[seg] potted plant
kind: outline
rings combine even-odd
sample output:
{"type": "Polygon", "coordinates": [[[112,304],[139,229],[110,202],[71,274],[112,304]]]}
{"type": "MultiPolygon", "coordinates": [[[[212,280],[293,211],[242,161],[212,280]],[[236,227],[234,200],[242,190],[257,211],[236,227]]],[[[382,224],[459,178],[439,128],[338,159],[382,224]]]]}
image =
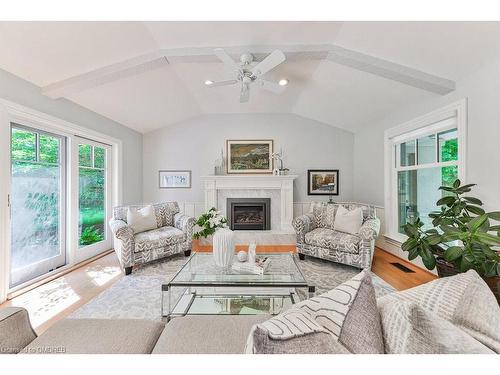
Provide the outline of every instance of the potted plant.
{"type": "Polygon", "coordinates": [[[213,207],[206,212],[202,214],[196,221],[196,225],[202,229],[193,233],[193,239],[207,238],[209,236],[214,234],[218,228],[227,228],[227,219],[215,208],[213,207]]]}
{"type": "Polygon", "coordinates": [[[500,257],[498,248],[500,244],[500,225],[492,225],[492,221],[500,221],[500,212],[487,212],[481,207],[483,203],[477,197],[465,196],[475,184],[467,184],[463,186],[458,178],[451,186],[442,186],[438,188],[446,194],[435,203],[440,209],[429,214],[434,228],[428,229],[423,228],[424,224],[419,217],[402,226],[408,238],[402,245],[402,250],[408,252],[408,259],[412,260],[420,256],[425,267],[430,270],[437,268],[438,276],[443,277],[474,269],[484,279],[493,292],[500,304],[500,257]]]}

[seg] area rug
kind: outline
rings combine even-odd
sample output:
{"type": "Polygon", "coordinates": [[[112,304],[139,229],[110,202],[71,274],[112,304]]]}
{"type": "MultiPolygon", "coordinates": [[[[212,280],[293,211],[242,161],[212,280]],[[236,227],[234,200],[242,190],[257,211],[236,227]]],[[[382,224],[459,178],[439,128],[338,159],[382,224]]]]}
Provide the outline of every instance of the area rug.
{"type": "MultiPolygon", "coordinates": [[[[161,285],[171,279],[188,259],[182,255],[179,255],[137,267],[131,275],[122,278],[91,301],[73,313],[69,318],[132,319],[161,320],[160,306],[161,302],[161,285]]],[[[308,283],[316,286],[316,295],[323,293],[350,279],[360,271],[356,268],[319,259],[307,257],[302,261],[298,261],[308,283]]],[[[373,273],[372,278],[376,293],[378,297],[394,291],[394,288],[373,273]]]]}

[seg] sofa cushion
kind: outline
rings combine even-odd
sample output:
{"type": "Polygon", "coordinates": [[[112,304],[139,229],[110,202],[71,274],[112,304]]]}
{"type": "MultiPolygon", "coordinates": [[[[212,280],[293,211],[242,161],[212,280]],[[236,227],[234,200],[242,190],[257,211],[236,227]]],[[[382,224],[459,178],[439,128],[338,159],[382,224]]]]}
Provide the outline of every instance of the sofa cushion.
{"type": "Polygon", "coordinates": [[[153,206],[149,205],[142,208],[138,208],[130,207],[127,212],[127,221],[128,225],[133,229],[134,234],[140,233],[154,229],[158,228],[157,227],[156,217],[154,211],[153,206]]]}
{"type": "MultiPolygon", "coordinates": [[[[179,206],[177,202],[164,202],[160,203],[152,204],[155,214],[157,227],[170,226],[174,225],[173,219],[175,214],[180,212],[179,206]]],[[[132,205],[130,206],[118,206],[113,208],[113,218],[117,220],[122,220],[127,222],[127,212],[129,208],[134,208],[139,209],[144,207],[147,205],[132,205]]]]}
{"type": "Polygon", "coordinates": [[[334,225],[334,229],[337,231],[343,232],[355,235],[358,234],[363,223],[363,216],[362,209],[359,207],[352,210],[348,210],[342,206],[339,206],[336,213],[334,225]]]}
{"type": "Polygon", "coordinates": [[[184,242],[186,239],[186,234],[180,230],[173,227],[168,226],[136,234],[134,238],[135,242],[135,252],[142,252],[148,250],[160,248],[173,245],[184,242]]]}
{"type": "Polygon", "coordinates": [[[487,285],[474,270],[470,270],[465,273],[439,279],[405,291],[388,294],[379,300],[379,304],[383,304],[390,300],[413,302],[423,308],[452,323],[497,353],[500,353],[500,308],[493,294],[487,285]]]}
{"type": "Polygon", "coordinates": [[[448,321],[412,302],[397,300],[385,300],[380,305],[386,353],[393,354],[494,354],[491,350],[459,328],[448,321]]]}
{"type": "Polygon", "coordinates": [[[326,204],[321,204],[313,206],[313,214],[315,218],[315,228],[322,228],[333,229],[334,225],[335,217],[338,206],[333,204],[326,204]]]}
{"type": "Polygon", "coordinates": [[[145,320],[137,320],[125,319],[121,320],[107,319],[64,319],[54,325],[27,346],[22,352],[30,354],[53,353],[80,354],[147,354],[151,353],[164,328],[164,323],[145,320]]]}
{"type": "Polygon", "coordinates": [[[359,236],[324,228],[317,228],[305,234],[305,243],[312,246],[326,248],[335,251],[340,251],[357,254],[359,253],[359,244],[361,240],[359,236]]]}
{"type": "Polygon", "coordinates": [[[154,349],[152,354],[240,354],[244,353],[246,340],[253,325],[268,319],[270,315],[216,315],[208,316],[198,315],[187,316],[174,318],[167,324],[154,349]]]}
{"type": "Polygon", "coordinates": [[[18,307],[7,307],[0,310],[0,354],[14,354],[19,352],[37,337],[30,323],[28,313],[26,309],[18,307]]]}
{"type": "Polygon", "coordinates": [[[297,354],[317,352],[334,354],[347,351],[354,353],[383,353],[384,348],[380,318],[377,308],[374,291],[369,271],[364,271],[332,290],[319,296],[300,302],[281,314],[255,326],[249,336],[246,351],[252,353],[293,353],[297,354]]]}

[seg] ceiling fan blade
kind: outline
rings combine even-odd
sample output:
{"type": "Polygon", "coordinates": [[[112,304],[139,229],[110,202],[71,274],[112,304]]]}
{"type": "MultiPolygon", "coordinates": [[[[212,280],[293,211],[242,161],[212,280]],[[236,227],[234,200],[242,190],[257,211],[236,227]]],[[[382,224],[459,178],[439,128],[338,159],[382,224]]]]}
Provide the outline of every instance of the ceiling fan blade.
{"type": "Polygon", "coordinates": [[[254,67],[251,70],[254,75],[258,77],[266,73],[272,69],[286,60],[286,57],[283,52],[279,50],[275,50],[262,61],[254,67]]]}
{"type": "Polygon", "coordinates": [[[240,103],[244,103],[249,101],[250,92],[249,85],[244,83],[243,83],[241,87],[240,98],[240,103]]]}
{"type": "Polygon", "coordinates": [[[226,53],[224,49],[220,48],[215,48],[214,51],[215,55],[225,64],[231,69],[237,71],[241,70],[240,69],[239,65],[226,53]]]}
{"type": "Polygon", "coordinates": [[[232,85],[238,82],[237,80],[226,80],[224,81],[217,81],[212,83],[207,87],[216,87],[221,86],[232,85]]]}
{"type": "Polygon", "coordinates": [[[285,91],[285,86],[282,86],[274,82],[269,81],[261,79],[257,79],[259,80],[256,80],[257,86],[258,86],[266,90],[274,93],[279,94],[285,91]]]}

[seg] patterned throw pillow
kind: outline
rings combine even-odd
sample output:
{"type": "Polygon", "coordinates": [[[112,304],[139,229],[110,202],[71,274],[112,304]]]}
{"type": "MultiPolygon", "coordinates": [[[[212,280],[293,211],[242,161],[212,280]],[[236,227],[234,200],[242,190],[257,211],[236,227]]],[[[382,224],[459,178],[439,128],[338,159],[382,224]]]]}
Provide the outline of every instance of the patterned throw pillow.
{"type": "Polygon", "coordinates": [[[385,345],[385,352],[390,354],[493,354],[494,352],[448,321],[412,302],[386,300],[380,307],[385,345]]]}
{"type": "Polygon", "coordinates": [[[315,219],[315,228],[321,228],[334,229],[334,225],[335,217],[338,205],[332,204],[323,204],[313,208],[313,212],[315,219]]]}
{"type": "Polygon", "coordinates": [[[417,287],[400,292],[391,293],[379,299],[379,306],[399,301],[414,302],[420,307],[435,314],[439,317],[448,321],[497,353],[500,353],[500,308],[493,294],[487,285],[473,269],[468,272],[449,277],[441,278],[417,287]]]}
{"type": "Polygon", "coordinates": [[[377,307],[374,288],[371,282],[371,277],[368,271],[364,271],[332,290],[321,295],[299,303],[281,314],[254,326],[248,338],[246,352],[258,354],[285,353],[303,354],[310,353],[383,353],[384,347],[379,313],[377,307]]]}

